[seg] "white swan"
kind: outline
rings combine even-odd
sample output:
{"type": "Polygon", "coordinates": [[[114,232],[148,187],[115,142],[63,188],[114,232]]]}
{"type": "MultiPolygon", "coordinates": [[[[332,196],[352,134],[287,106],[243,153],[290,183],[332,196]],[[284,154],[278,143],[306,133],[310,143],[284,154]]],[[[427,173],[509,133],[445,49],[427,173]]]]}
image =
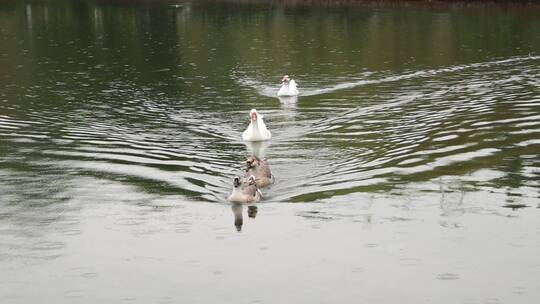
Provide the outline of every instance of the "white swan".
{"type": "Polygon", "coordinates": [[[294,80],[290,79],[288,75],[284,75],[282,79],[282,85],[279,91],[278,90],[277,96],[297,96],[298,94],[298,90],[296,84],[294,80]]]}
{"type": "Polygon", "coordinates": [[[255,109],[250,110],[250,123],[246,130],[242,133],[242,139],[245,141],[262,141],[271,139],[271,132],[267,130],[266,126],[263,120],[263,115],[257,113],[255,109]]]}

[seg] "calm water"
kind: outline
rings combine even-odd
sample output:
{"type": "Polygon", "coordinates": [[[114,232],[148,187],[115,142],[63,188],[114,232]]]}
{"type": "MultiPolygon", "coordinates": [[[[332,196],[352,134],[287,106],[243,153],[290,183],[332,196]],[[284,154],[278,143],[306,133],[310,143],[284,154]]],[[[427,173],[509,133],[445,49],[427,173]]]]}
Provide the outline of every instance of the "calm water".
{"type": "Polygon", "coordinates": [[[89,2],[0,2],[0,303],[148,303],[535,303],[540,297],[540,9],[524,6],[465,6],[390,8],[316,8],[231,4],[226,5],[112,4],[89,2]],[[245,158],[253,152],[268,157],[277,180],[257,206],[231,207],[225,200],[245,158]],[[274,138],[268,144],[253,146],[240,141],[251,107],[263,113],[274,138]],[[302,94],[296,100],[275,98],[282,74],[290,74],[298,83],[302,94]]]}

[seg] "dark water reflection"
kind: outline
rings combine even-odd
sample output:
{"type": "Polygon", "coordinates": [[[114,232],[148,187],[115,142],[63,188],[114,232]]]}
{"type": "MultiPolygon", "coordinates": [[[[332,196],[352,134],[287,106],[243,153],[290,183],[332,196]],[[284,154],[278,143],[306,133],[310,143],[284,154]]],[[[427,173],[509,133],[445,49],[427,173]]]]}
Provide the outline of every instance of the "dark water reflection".
{"type": "MultiPolygon", "coordinates": [[[[234,216],[234,224],[237,230],[237,231],[241,231],[244,223],[244,216],[243,214],[244,210],[244,206],[240,204],[232,204],[232,209],[234,216]]],[[[247,206],[247,216],[252,219],[256,218],[258,211],[258,207],[254,205],[249,205],[251,206],[247,206]]]]}
{"type": "Polygon", "coordinates": [[[324,289],[338,295],[331,302],[396,302],[416,286],[410,278],[414,276],[426,290],[410,299],[417,302],[437,298],[441,289],[461,288],[446,302],[501,303],[538,299],[540,272],[536,258],[540,252],[538,211],[540,192],[540,12],[533,8],[496,6],[428,8],[316,8],[230,4],[139,4],[88,2],[5,2],[0,2],[0,277],[0,302],[33,303],[47,295],[51,302],[110,300],[132,302],[213,302],[224,298],[242,302],[291,301],[275,293],[251,290],[243,301],[232,290],[241,285],[239,273],[256,287],[268,286],[289,295],[300,289],[307,302],[325,302],[324,289]],[[267,156],[277,178],[259,206],[227,206],[224,199],[247,154],[267,156]],[[264,114],[273,141],[254,145],[240,141],[251,107],[264,114]],[[294,75],[302,92],[298,98],[275,98],[282,74],[294,75]],[[215,293],[200,295],[208,283],[222,283],[215,293]],[[130,292],[122,293],[105,283],[104,276],[130,292]],[[50,286],[51,276],[67,287],[50,286]],[[281,284],[285,272],[293,285],[281,284]],[[381,288],[389,281],[392,296],[381,288]],[[140,288],[153,283],[155,277],[162,285],[140,288]],[[37,285],[33,293],[20,292],[37,285]],[[190,291],[179,294],[174,286],[190,291]]]}

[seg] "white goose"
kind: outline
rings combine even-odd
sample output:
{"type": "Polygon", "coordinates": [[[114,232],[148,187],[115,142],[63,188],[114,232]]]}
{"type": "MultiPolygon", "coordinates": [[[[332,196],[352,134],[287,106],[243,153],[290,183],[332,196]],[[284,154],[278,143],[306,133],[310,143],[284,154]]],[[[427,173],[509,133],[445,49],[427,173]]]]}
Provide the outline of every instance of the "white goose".
{"type": "Polygon", "coordinates": [[[281,97],[286,96],[296,96],[299,94],[298,91],[296,84],[294,80],[290,79],[288,75],[284,75],[281,81],[282,81],[282,85],[280,89],[277,94],[277,96],[281,97]]]}
{"type": "Polygon", "coordinates": [[[266,126],[263,120],[263,115],[257,113],[255,109],[250,110],[250,123],[246,130],[242,133],[242,139],[245,141],[262,141],[271,139],[271,132],[267,130],[266,126]]]}

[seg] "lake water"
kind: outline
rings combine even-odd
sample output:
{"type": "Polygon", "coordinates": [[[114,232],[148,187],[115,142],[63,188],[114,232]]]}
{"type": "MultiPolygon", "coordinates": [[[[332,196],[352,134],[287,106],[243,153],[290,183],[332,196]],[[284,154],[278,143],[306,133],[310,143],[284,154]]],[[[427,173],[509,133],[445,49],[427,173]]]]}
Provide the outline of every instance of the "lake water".
{"type": "Polygon", "coordinates": [[[412,5],[317,7],[232,3],[196,4],[60,1],[0,1],[0,303],[536,303],[540,298],[540,8],[526,5],[412,5]],[[235,175],[241,174],[244,159],[254,152],[268,158],[277,182],[264,192],[264,200],[254,206],[232,206],[225,201],[235,175]],[[252,107],[262,113],[274,138],[261,146],[240,141],[252,107]],[[295,78],[302,94],[296,99],[275,98],[283,73],[295,78]]]}

